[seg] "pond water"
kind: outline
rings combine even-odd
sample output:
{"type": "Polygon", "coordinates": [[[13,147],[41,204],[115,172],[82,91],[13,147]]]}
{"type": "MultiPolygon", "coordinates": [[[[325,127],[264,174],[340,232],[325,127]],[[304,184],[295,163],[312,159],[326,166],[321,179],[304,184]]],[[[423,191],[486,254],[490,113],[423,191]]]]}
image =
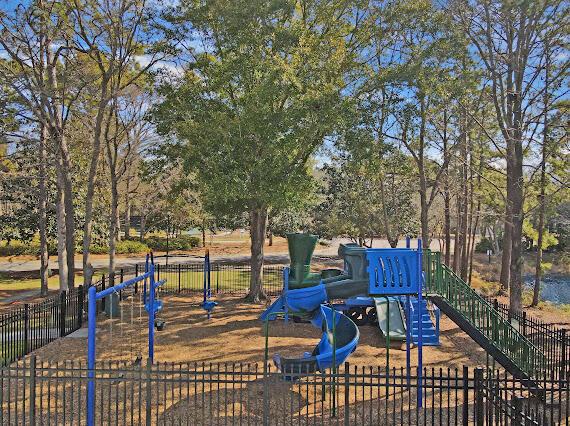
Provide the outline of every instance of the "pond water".
{"type": "MultiPolygon", "coordinates": [[[[547,274],[543,276],[541,284],[541,300],[548,301],[557,304],[570,304],[570,275],[554,274],[547,274]]],[[[530,289],[532,289],[534,284],[534,277],[530,275],[524,277],[525,284],[530,289]]]]}

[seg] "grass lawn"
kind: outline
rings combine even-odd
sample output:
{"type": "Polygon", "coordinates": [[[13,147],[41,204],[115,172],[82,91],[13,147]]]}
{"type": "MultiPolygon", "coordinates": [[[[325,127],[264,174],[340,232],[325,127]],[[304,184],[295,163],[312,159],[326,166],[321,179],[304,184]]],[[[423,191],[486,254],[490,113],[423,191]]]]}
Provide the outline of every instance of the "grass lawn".
{"type": "MultiPolygon", "coordinates": [[[[221,269],[223,270],[212,270],[210,276],[211,288],[214,293],[216,290],[225,291],[237,291],[249,289],[251,275],[249,269],[241,270],[221,269]]],[[[165,290],[176,292],[180,286],[181,291],[187,290],[194,290],[198,291],[203,289],[203,285],[204,275],[202,271],[185,271],[182,269],[179,274],[177,270],[171,270],[166,271],[160,270],[160,279],[166,279],[165,290]]],[[[281,272],[276,269],[264,271],[264,283],[266,287],[273,289],[282,287],[281,276],[281,272]]]]}
{"type": "MultiPolygon", "coordinates": [[[[19,292],[31,291],[40,289],[40,278],[17,278],[5,273],[0,273],[0,298],[4,298],[19,292]]],[[[55,275],[48,278],[48,286],[49,290],[58,290],[59,286],[59,275],[55,275]]],[[[76,274],[76,282],[79,286],[83,281],[83,274],[76,274]]],[[[96,273],[94,277],[94,281],[98,280],[101,276],[101,273],[96,273]]]]}

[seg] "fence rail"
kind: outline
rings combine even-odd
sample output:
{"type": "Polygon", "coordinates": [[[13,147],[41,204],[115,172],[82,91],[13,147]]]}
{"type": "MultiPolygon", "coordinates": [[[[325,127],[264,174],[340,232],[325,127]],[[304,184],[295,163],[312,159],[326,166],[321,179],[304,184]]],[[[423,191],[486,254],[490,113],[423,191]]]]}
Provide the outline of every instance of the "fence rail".
{"type": "MultiPolygon", "coordinates": [[[[80,286],[45,299],[38,303],[23,304],[0,315],[0,366],[7,365],[58,338],[66,336],[82,327],[86,306],[87,290],[80,286]]],[[[157,279],[168,279],[162,291],[169,294],[184,294],[199,293],[203,291],[204,267],[203,263],[191,263],[187,264],[156,265],[157,279]]],[[[210,276],[212,293],[247,294],[251,272],[249,265],[240,265],[212,263],[210,276]]],[[[279,294],[282,288],[282,267],[275,265],[265,265],[263,271],[264,288],[268,295],[273,296],[279,294]]],[[[144,265],[135,265],[134,267],[121,269],[115,273],[114,280],[115,285],[144,272],[144,265]]],[[[103,275],[101,279],[93,284],[100,291],[111,285],[108,276],[103,275]]],[[[106,300],[97,301],[98,312],[104,310],[106,300]]]]}
{"type": "Polygon", "coordinates": [[[565,329],[529,316],[526,311],[511,311],[508,305],[501,303],[496,299],[488,297],[485,298],[501,316],[513,325],[523,335],[544,353],[546,358],[546,369],[554,375],[554,378],[560,378],[565,379],[564,375],[566,371],[568,359],[570,361],[570,334],[565,329]]]}
{"type": "MultiPolygon", "coordinates": [[[[519,382],[511,377],[497,375],[478,369],[424,369],[423,386],[418,386],[417,373],[408,377],[402,369],[352,366],[346,363],[335,373],[278,372],[270,365],[249,364],[161,363],[135,366],[125,362],[98,362],[94,374],[96,397],[95,424],[180,424],[213,425],[223,424],[272,425],[288,424],[303,425],[313,424],[332,425],[413,425],[523,424],[542,425],[568,424],[569,411],[567,382],[551,391],[542,399],[537,399],[519,382]],[[416,403],[418,392],[422,392],[424,404],[419,408],[416,403]]],[[[34,356],[25,361],[0,369],[0,424],[71,424],[75,425],[86,424],[86,391],[89,371],[82,362],[52,363],[38,362],[34,356]]]]}

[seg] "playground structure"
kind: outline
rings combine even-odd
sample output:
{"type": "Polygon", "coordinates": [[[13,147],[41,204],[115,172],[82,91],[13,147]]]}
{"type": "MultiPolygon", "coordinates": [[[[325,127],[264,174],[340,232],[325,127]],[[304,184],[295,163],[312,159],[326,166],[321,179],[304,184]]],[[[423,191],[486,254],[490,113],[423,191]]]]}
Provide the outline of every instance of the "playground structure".
{"type": "MultiPolygon", "coordinates": [[[[290,317],[296,320],[309,319],[314,326],[321,327],[323,332],[320,342],[311,353],[305,353],[301,358],[287,358],[275,355],[274,362],[281,371],[311,372],[337,368],[357,347],[359,336],[358,325],[377,324],[386,340],[386,366],[390,365],[389,355],[391,340],[404,341],[406,345],[406,372],[410,371],[410,350],[413,344],[418,350],[418,369],[422,369],[422,351],[424,345],[439,346],[439,319],[441,310],[480,346],[492,360],[531,387],[539,387],[539,378],[547,376],[546,359],[541,350],[528,340],[508,319],[503,317],[486,301],[442,263],[438,252],[424,251],[419,240],[417,249],[411,249],[408,238],[406,248],[386,249],[365,249],[352,244],[340,244],[339,255],[344,261],[343,271],[329,269],[316,273],[310,271],[310,261],[317,237],[292,233],[288,237],[291,256],[291,269],[285,267],[283,293],[260,317],[263,321],[274,320],[281,315],[287,323],[290,317]],[[338,320],[332,321],[337,316],[330,311],[338,312],[338,320]]],[[[417,403],[421,405],[421,396],[417,403]]]]}
{"type": "MultiPolygon", "coordinates": [[[[148,315],[148,361],[153,364],[155,339],[154,330],[156,326],[160,331],[164,326],[164,322],[156,319],[156,315],[163,307],[163,301],[156,297],[158,288],[167,280],[155,281],[155,265],[151,254],[146,256],[145,269],[143,274],[98,292],[96,286],[91,286],[88,291],[88,342],[87,363],[88,375],[87,398],[87,425],[94,425],[95,399],[95,379],[94,375],[96,355],[97,307],[97,300],[108,298],[110,309],[110,319],[114,318],[114,308],[122,298],[122,292],[126,289],[138,285],[139,282],[143,282],[142,302],[148,315]]],[[[133,363],[140,363],[143,356],[137,356],[133,363]]]]}
{"type": "MultiPolygon", "coordinates": [[[[357,347],[359,338],[358,325],[377,322],[386,340],[386,365],[389,366],[389,350],[392,339],[406,341],[406,370],[409,376],[411,370],[410,359],[411,344],[418,346],[418,370],[422,371],[422,350],[425,338],[429,344],[439,345],[439,314],[436,314],[435,327],[427,310],[427,305],[422,298],[423,289],[422,254],[421,241],[418,241],[418,248],[414,250],[409,247],[402,249],[364,249],[353,244],[339,246],[339,254],[344,260],[344,270],[328,269],[319,274],[310,272],[310,262],[317,237],[305,234],[288,234],[288,241],[292,265],[284,270],[284,286],[282,294],[260,317],[267,322],[282,314],[287,322],[290,317],[309,319],[313,325],[323,331],[321,339],[311,354],[306,353],[301,358],[286,358],[276,354],[273,361],[282,372],[310,373],[338,368],[357,347]],[[343,303],[331,303],[342,299],[343,303]]],[[[422,403],[420,394],[418,404],[422,403]]]]}

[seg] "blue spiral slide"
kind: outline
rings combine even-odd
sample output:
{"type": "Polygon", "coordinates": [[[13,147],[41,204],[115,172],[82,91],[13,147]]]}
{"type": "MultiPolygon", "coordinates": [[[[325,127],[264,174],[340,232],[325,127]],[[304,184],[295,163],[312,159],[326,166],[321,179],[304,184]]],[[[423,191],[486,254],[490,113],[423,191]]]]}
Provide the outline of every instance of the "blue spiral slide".
{"type": "Polygon", "coordinates": [[[324,304],[327,300],[335,299],[337,285],[325,284],[320,284],[312,287],[288,290],[265,311],[261,317],[262,321],[274,317],[277,312],[283,312],[286,308],[289,314],[306,316],[310,318],[312,324],[322,330],[322,336],[318,344],[311,354],[307,353],[301,358],[291,358],[283,357],[277,354],[273,357],[275,364],[283,372],[290,373],[307,374],[332,368],[333,364],[337,367],[344,362],[356,348],[360,336],[358,328],[354,322],[345,315],[324,304]]]}

